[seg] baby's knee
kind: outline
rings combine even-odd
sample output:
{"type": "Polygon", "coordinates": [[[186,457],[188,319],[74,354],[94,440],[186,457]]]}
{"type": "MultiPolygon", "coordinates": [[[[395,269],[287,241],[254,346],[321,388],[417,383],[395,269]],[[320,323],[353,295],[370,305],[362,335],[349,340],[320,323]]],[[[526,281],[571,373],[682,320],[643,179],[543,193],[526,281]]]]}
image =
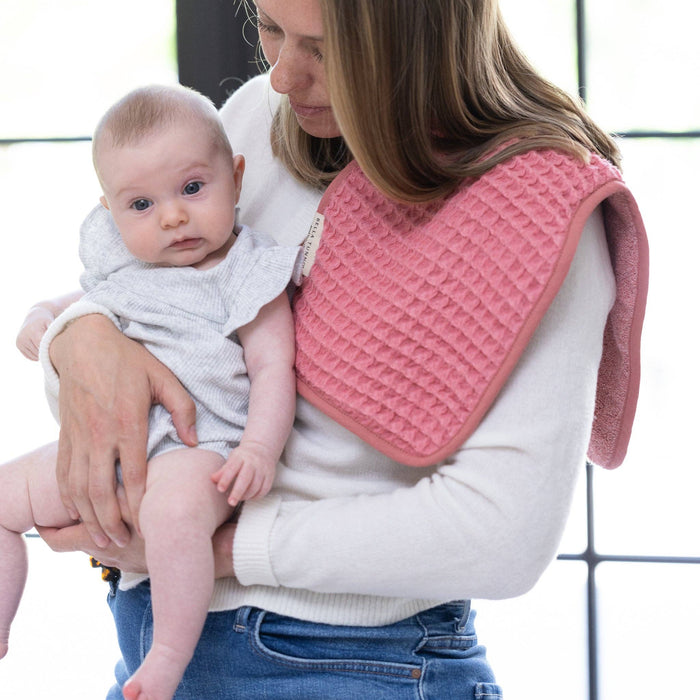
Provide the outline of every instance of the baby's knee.
{"type": "Polygon", "coordinates": [[[201,530],[206,519],[202,506],[194,499],[188,498],[186,494],[180,494],[175,498],[169,498],[149,497],[148,490],[142,502],[139,514],[139,523],[141,531],[145,539],[172,540],[176,547],[178,540],[194,529],[201,530]]]}

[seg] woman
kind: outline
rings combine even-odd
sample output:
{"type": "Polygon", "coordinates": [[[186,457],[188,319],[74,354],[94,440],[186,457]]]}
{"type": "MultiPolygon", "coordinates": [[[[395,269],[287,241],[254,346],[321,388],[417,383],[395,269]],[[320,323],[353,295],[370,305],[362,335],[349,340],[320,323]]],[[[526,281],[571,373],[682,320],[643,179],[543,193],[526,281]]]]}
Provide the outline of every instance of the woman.
{"type": "MultiPolygon", "coordinates": [[[[517,596],[529,591],[555,554],[590,439],[605,326],[617,293],[604,231],[611,212],[627,211],[626,228],[636,234],[638,285],[624,294],[632,298],[631,345],[637,343],[643,303],[645,251],[639,216],[607,162],[618,162],[616,146],[572,100],[538,76],[517,51],[501,20],[496,0],[256,0],[254,9],[269,73],[244,85],[221,110],[230,140],[248,161],[241,219],[287,243],[302,243],[325,188],[333,183],[321,205],[327,226],[296,307],[300,391],[296,422],[271,495],[245,504],[237,523],[221,530],[215,540],[218,578],[207,627],[176,698],[426,698],[502,696],[474,634],[469,599],[517,596]],[[456,428],[433,449],[415,449],[405,429],[381,418],[391,390],[422,419],[412,429],[421,439],[433,437],[432,421],[447,405],[441,389],[434,409],[412,390],[424,385],[421,354],[427,335],[410,338],[402,320],[421,303],[424,315],[461,299],[447,268],[437,276],[419,260],[403,277],[386,266],[386,278],[403,289],[409,278],[430,283],[435,305],[413,294],[398,321],[378,302],[400,303],[393,287],[367,300],[369,317],[391,327],[389,337],[416,342],[411,371],[387,341],[361,359],[347,359],[340,343],[352,341],[364,326],[358,304],[366,292],[347,293],[347,307],[329,311],[326,294],[354,266],[328,262],[337,249],[357,261],[368,247],[382,257],[388,253],[373,235],[398,213],[415,223],[424,258],[442,239],[444,212],[486,241],[476,251],[480,256],[503,217],[479,221],[476,207],[454,207],[487,183],[489,218],[500,200],[521,212],[526,189],[512,184],[497,194],[492,175],[526,162],[532,153],[545,153],[532,168],[553,187],[563,178],[546,176],[555,160],[583,177],[594,171],[602,183],[559,228],[577,231],[561,242],[565,262],[541,283],[546,306],[529,314],[505,358],[492,359],[489,340],[463,354],[493,367],[493,380],[464,419],[458,393],[456,428]],[[398,389],[366,378],[386,354],[386,366],[410,389],[398,389]],[[346,211],[359,208],[354,237],[341,236],[346,211]],[[332,380],[359,371],[358,384],[334,390],[332,380]],[[364,250],[347,252],[353,240],[363,241],[364,250]],[[339,313],[354,331],[344,337],[339,313]],[[333,336],[331,349],[317,349],[333,336]]],[[[58,472],[65,504],[82,525],[43,534],[56,550],[82,549],[125,571],[143,571],[141,544],[122,521],[122,511],[137,515],[144,484],[146,415],[152,401],[166,405],[184,439],[194,442],[192,405],[169,373],[96,314],[76,320],[51,343],[51,359],[61,378],[61,432],[58,472]],[[121,462],[127,500],[115,498],[113,462],[121,462]]],[[[119,684],[129,677],[150,644],[151,624],[148,586],[110,596],[124,658],[116,668],[119,684]]],[[[633,409],[637,368],[631,361],[631,401],[624,406],[623,449],[633,409]]],[[[436,354],[459,322],[450,312],[441,319],[436,354]]],[[[505,247],[491,267],[519,264],[505,247]]],[[[550,215],[535,196],[532,221],[550,215]]],[[[469,343],[481,330],[471,327],[456,345],[469,343]]],[[[461,371],[440,377],[446,386],[461,377],[461,371]]],[[[473,261],[458,249],[454,265],[473,261]]],[[[399,262],[409,266],[413,241],[399,262]]],[[[578,189],[565,177],[564,189],[578,189]]]]}

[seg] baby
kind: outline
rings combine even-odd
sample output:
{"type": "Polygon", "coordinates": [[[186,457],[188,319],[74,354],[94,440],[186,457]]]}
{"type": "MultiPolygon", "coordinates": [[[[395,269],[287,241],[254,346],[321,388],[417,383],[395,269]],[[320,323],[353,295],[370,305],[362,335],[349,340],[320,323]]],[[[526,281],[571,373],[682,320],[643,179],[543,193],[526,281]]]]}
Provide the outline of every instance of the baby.
{"type": "MultiPolygon", "coordinates": [[[[127,700],[171,699],[191,658],[203,626],[214,585],[212,534],[242,500],[263,496],[271,489],[275,468],[292,426],[295,404],[294,329],[286,288],[297,273],[299,249],[276,246],[271,239],[236,223],[236,213],[245,159],[233,153],[214,106],[204,97],[187,88],[153,86],[132,91],[110,109],[100,121],[93,139],[93,161],[103,192],[100,205],[88,216],[81,230],[80,254],[85,267],[80,313],[106,313],[127,336],[139,341],[175,373],[196,402],[198,447],[187,447],[180,441],[167,411],[157,404],[150,410],[147,485],[138,516],[144,539],[153,599],[154,637],[150,652],[122,690],[127,700]]],[[[16,612],[26,575],[26,555],[22,533],[37,525],[61,527],[73,522],[62,503],[54,473],[19,468],[11,462],[0,473],[0,658],[7,653],[10,624],[16,612]]],[[[19,349],[34,359],[50,319],[76,298],[70,295],[32,308],[18,336],[19,349]]],[[[138,585],[145,577],[122,572],[121,587],[138,585]]],[[[68,313],[75,318],[76,305],[68,313]]]]}

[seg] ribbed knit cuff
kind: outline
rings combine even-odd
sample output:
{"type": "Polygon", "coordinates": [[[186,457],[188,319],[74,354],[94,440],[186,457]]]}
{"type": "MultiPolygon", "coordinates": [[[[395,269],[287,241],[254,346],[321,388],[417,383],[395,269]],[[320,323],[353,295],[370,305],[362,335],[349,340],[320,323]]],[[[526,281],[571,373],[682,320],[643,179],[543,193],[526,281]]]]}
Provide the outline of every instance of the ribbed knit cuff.
{"type": "Polygon", "coordinates": [[[49,350],[51,343],[66,327],[72,321],[83,316],[97,313],[108,317],[119,328],[118,318],[104,306],[90,302],[79,300],[70,306],[53,321],[42,338],[39,351],[39,360],[44,371],[46,395],[52,412],[57,421],[59,420],[58,409],[59,383],[59,376],[51,362],[49,355],[49,350]]]}
{"type": "Polygon", "coordinates": [[[261,499],[246,502],[243,508],[237,526],[233,546],[233,557],[235,576],[242,585],[263,585],[276,587],[280,585],[274,573],[270,558],[270,539],[272,531],[281,503],[281,497],[269,495],[261,499]]]}

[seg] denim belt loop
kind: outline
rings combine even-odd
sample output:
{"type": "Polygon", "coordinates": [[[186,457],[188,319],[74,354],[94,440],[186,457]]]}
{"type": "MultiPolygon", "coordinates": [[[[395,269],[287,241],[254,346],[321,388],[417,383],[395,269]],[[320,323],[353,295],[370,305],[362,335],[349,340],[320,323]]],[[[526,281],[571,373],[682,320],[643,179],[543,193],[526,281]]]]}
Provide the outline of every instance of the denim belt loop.
{"type": "Polygon", "coordinates": [[[456,631],[459,633],[463,633],[468,625],[471,609],[471,600],[465,600],[460,602],[464,603],[463,604],[463,613],[461,617],[458,621],[456,627],[456,631]]]}
{"type": "Polygon", "coordinates": [[[244,606],[239,608],[235,611],[234,628],[234,632],[243,633],[247,631],[248,622],[252,609],[250,606],[244,606]]]}

